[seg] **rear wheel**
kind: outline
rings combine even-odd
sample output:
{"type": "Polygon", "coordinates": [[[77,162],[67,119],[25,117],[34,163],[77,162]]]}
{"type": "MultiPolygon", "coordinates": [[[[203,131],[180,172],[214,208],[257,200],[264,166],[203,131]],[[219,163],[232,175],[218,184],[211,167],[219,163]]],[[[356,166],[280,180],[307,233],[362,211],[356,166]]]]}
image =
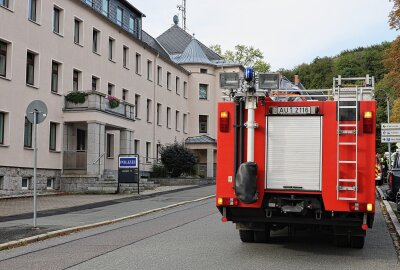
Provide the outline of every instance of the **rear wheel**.
{"type": "Polygon", "coordinates": [[[240,238],[242,242],[254,242],[254,231],[252,230],[239,230],[239,232],[240,238]]]}
{"type": "Polygon", "coordinates": [[[267,226],[265,229],[266,230],[258,231],[254,231],[254,242],[259,243],[265,243],[269,241],[270,237],[270,230],[267,226]]]}
{"type": "Polygon", "coordinates": [[[351,236],[350,241],[350,246],[353,248],[362,249],[364,246],[365,240],[365,236],[351,236]]]}
{"type": "Polygon", "coordinates": [[[349,245],[349,243],[347,235],[335,235],[334,239],[335,243],[336,246],[341,247],[348,247],[349,245]]]}

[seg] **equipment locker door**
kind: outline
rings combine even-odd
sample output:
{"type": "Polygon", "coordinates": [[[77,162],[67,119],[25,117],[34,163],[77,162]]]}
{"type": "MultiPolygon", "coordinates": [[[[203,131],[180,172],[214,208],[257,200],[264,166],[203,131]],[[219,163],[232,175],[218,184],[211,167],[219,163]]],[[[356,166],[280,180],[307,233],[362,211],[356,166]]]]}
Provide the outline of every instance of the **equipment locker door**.
{"type": "Polygon", "coordinates": [[[267,116],[266,147],[266,172],[265,189],[296,190],[321,191],[322,136],[322,116],[267,116]]]}

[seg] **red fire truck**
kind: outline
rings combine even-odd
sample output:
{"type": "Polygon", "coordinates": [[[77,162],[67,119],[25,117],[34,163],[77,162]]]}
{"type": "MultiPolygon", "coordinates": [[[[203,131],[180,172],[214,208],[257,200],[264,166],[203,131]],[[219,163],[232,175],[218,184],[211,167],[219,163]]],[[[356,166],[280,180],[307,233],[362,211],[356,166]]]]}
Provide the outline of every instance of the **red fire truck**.
{"type": "Polygon", "coordinates": [[[240,239],[244,242],[265,242],[269,240],[271,231],[300,226],[326,228],[333,232],[335,241],[338,246],[363,247],[367,229],[372,227],[374,218],[375,206],[375,136],[376,103],[373,98],[374,78],[369,76],[357,78],[333,78],[333,89],[321,90],[308,90],[291,83],[279,74],[260,74],[256,77],[251,69],[246,67],[242,79],[238,73],[220,73],[220,82],[228,101],[218,103],[218,139],[216,193],[216,205],[222,215],[222,222],[233,221],[239,231],[240,239]]]}

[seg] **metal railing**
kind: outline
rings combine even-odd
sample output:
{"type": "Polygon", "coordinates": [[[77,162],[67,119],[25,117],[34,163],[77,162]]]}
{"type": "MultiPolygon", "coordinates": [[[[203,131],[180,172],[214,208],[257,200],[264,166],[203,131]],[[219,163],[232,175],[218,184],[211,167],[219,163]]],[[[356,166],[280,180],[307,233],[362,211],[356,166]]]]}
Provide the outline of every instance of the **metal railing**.
{"type": "Polygon", "coordinates": [[[134,105],[122,100],[121,99],[118,106],[114,108],[111,107],[106,95],[102,93],[95,91],[85,91],[86,95],[84,102],[76,104],[69,101],[65,98],[65,102],[64,111],[71,111],[96,110],[123,117],[130,120],[135,120],[135,110],[134,105]]]}

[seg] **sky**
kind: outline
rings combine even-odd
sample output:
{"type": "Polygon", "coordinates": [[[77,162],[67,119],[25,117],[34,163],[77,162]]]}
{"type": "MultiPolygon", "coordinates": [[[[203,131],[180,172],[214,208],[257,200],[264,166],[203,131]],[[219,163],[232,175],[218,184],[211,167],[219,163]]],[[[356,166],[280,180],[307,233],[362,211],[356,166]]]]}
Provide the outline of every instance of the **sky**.
{"type": "MultiPolygon", "coordinates": [[[[392,7],[393,3],[388,0],[249,0],[187,0],[187,27],[190,34],[194,33],[196,38],[207,46],[214,44],[220,44],[223,51],[232,49],[238,44],[250,45],[260,49],[264,54],[264,59],[271,64],[272,70],[276,70],[280,68],[292,68],[302,63],[308,63],[317,57],[338,55],[343,50],[372,45],[394,40],[398,33],[388,27],[388,15],[392,7]]],[[[182,4],[182,0],[127,0],[147,16],[143,20],[143,29],[156,38],[173,24],[173,16],[181,13],[177,9],[177,4],[182,4]]],[[[180,15],[180,26],[182,20],[180,15]]]]}

